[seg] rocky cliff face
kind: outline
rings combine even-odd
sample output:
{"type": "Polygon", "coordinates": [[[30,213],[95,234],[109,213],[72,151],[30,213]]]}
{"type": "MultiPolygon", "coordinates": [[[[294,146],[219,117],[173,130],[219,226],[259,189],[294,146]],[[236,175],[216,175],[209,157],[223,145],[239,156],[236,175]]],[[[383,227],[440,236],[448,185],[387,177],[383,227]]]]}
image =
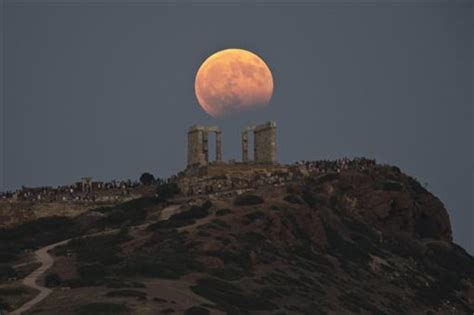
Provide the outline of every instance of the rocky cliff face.
{"type": "Polygon", "coordinates": [[[452,232],[448,214],[440,200],[430,193],[414,179],[400,172],[399,168],[386,166],[360,172],[356,171],[345,171],[340,174],[331,174],[310,178],[304,189],[308,190],[316,197],[322,193],[322,200],[326,202],[319,206],[333,206],[347,214],[360,215],[364,220],[375,228],[386,233],[395,233],[400,232],[407,233],[416,238],[428,238],[448,241],[452,241],[452,232]]]}

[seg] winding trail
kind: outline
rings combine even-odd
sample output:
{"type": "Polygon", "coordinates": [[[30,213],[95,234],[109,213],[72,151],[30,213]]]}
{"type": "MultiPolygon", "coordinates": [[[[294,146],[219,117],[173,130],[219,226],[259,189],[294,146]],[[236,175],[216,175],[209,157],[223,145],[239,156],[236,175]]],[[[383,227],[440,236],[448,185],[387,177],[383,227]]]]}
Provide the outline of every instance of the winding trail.
{"type": "MultiPolygon", "coordinates": [[[[51,268],[54,262],[54,259],[48,252],[58,246],[68,243],[72,239],[69,239],[40,248],[34,252],[36,260],[41,263],[41,266],[28,275],[22,280],[22,284],[39,291],[39,294],[31,300],[27,302],[17,309],[7,314],[10,315],[19,315],[27,311],[50,295],[52,290],[37,283],[38,279],[43,276],[45,272],[51,268]]],[[[159,220],[166,220],[180,207],[176,205],[171,205],[161,211],[166,215],[161,216],[159,220]]],[[[82,236],[81,238],[110,234],[118,231],[121,229],[113,229],[111,230],[103,231],[82,236]]],[[[133,230],[142,229],[148,227],[151,223],[144,224],[130,227],[133,230]]]]}
{"type": "Polygon", "coordinates": [[[9,313],[9,314],[14,315],[18,315],[30,309],[35,305],[43,300],[51,294],[52,290],[37,284],[37,280],[50,268],[53,266],[54,260],[48,251],[56,247],[67,243],[70,239],[53,244],[52,244],[35,251],[35,256],[37,260],[42,265],[27,276],[22,280],[22,284],[31,288],[38,290],[39,294],[31,300],[22,305],[21,307],[9,313]]]}

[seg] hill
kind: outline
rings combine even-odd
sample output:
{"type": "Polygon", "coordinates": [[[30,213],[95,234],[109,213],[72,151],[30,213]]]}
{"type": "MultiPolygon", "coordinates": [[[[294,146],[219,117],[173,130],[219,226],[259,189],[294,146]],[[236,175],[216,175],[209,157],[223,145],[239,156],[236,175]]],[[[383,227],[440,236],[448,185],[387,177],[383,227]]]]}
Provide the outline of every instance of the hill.
{"type": "Polygon", "coordinates": [[[448,213],[440,201],[412,178],[404,174],[397,167],[381,166],[363,170],[348,169],[333,173],[315,174],[277,186],[263,185],[240,195],[206,195],[171,198],[142,198],[120,205],[96,209],[74,218],[49,218],[0,231],[0,237],[10,241],[3,244],[4,266],[11,265],[26,257],[20,248],[36,248],[72,237],[72,241],[54,249],[55,263],[44,280],[47,285],[55,288],[50,296],[31,310],[31,314],[174,314],[472,314],[474,310],[474,259],[460,247],[453,243],[448,213]],[[12,247],[20,249],[13,254],[12,247]]]}

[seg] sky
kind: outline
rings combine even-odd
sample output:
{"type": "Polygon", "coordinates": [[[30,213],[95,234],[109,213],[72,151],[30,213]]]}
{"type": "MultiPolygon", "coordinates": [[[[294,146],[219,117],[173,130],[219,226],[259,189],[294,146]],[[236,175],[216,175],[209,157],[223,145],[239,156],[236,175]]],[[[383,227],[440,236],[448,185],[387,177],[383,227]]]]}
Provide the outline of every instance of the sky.
{"type": "Polygon", "coordinates": [[[374,158],[379,162],[396,165],[428,187],[447,206],[453,227],[455,242],[474,253],[473,228],[473,6],[471,2],[412,2],[401,4],[385,1],[322,3],[233,3],[229,4],[105,1],[94,4],[77,1],[54,2],[4,1],[2,8],[2,96],[0,158],[1,190],[14,190],[21,186],[38,186],[68,184],[88,175],[98,180],[138,178],[145,170],[163,178],[184,169],[186,161],[186,131],[192,124],[219,125],[223,131],[223,159],[240,158],[240,131],[245,125],[274,120],[278,127],[277,143],[279,160],[284,164],[304,160],[362,156],[374,158]],[[194,78],[199,66],[210,54],[225,48],[248,49],[263,58],[272,71],[275,85],[272,100],[265,109],[222,119],[212,118],[199,107],[194,92],[194,78]]]}

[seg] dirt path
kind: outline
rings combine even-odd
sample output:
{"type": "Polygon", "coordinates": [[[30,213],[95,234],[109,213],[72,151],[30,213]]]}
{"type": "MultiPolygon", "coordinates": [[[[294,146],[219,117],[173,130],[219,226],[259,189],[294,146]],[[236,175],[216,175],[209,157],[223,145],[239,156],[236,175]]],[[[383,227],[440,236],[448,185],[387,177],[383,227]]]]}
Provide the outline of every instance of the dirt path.
{"type": "Polygon", "coordinates": [[[42,286],[37,284],[37,280],[53,265],[54,259],[49,255],[48,251],[60,245],[67,243],[69,239],[64,241],[49,245],[40,249],[35,252],[35,256],[37,260],[42,265],[30,274],[23,279],[22,284],[28,287],[38,290],[39,294],[34,298],[24,304],[19,308],[10,313],[12,315],[16,315],[21,314],[26,311],[30,309],[35,305],[47,297],[52,291],[51,289],[42,286]]]}
{"type": "MultiPolygon", "coordinates": [[[[23,279],[22,284],[28,287],[38,290],[39,294],[34,298],[24,304],[19,308],[9,313],[11,315],[18,315],[27,311],[51,294],[52,290],[37,283],[38,279],[43,276],[45,272],[51,268],[54,262],[53,257],[48,252],[58,246],[65,244],[72,239],[68,239],[63,241],[49,245],[39,249],[34,252],[36,260],[41,263],[41,266],[23,279]]],[[[162,210],[162,215],[160,216],[160,220],[166,220],[180,207],[177,205],[172,205],[162,210]]],[[[110,234],[118,231],[121,229],[114,229],[112,230],[104,231],[86,235],[81,237],[90,237],[110,234]]],[[[131,227],[134,230],[146,228],[150,223],[140,225],[131,227]]]]}
{"type": "Polygon", "coordinates": [[[172,205],[162,210],[160,215],[159,220],[167,220],[174,214],[175,214],[180,207],[180,205],[172,205]]]}

